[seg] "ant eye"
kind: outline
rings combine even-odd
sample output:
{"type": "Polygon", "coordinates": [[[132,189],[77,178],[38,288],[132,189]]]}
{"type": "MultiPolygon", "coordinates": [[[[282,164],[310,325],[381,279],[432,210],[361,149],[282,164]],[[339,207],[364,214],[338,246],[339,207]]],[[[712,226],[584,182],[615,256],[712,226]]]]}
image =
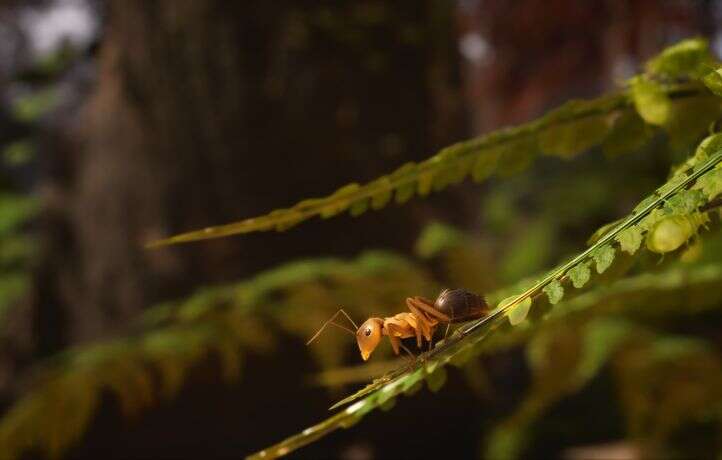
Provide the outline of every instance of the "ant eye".
{"type": "Polygon", "coordinates": [[[365,336],[370,336],[372,332],[371,328],[366,328],[365,331],[365,336]]]}

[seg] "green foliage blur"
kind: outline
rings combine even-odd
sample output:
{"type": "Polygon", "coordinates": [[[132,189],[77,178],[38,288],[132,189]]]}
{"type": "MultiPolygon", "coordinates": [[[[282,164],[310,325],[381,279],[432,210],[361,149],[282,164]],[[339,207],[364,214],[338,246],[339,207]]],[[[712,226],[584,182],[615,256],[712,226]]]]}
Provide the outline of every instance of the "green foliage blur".
{"type": "MultiPolygon", "coordinates": [[[[134,323],[111,338],[73,347],[34,366],[27,390],[0,419],[0,445],[6,458],[17,458],[34,449],[59,458],[84,436],[109,393],[126,417],[142,417],[144,411],[178,397],[198,367],[211,362],[230,386],[254,373],[249,356],[282,361],[289,340],[312,360],[316,369],[303,381],[284,384],[324,387],[331,403],[360,385],[407,366],[385,343],[368,364],[362,364],[353,338],[340,330],[329,330],[307,349],[302,345],[341,305],[358,323],[371,316],[387,316],[403,311],[403,298],[417,294],[432,298],[444,287],[460,287],[486,295],[491,305],[500,306],[555,267],[604,237],[603,226],[649,204],[642,197],[659,198],[654,191],[674,187],[721,151],[719,69],[704,40],[685,40],[647,63],[644,73],[626,82],[623,92],[591,101],[574,101],[525,126],[451,146],[425,162],[407,165],[366,185],[351,184],[322,199],[301,201],[297,206],[236,224],[234,233],[288,228],[313,216],[332,217],[346,210],[355,216],[439,191],[468,177],[487,184],[471,191],[481,195],[478,223],[465,229],[448,222],[431,221],[413,237],[414,253],[404,254],[380,248],[364,248],[352,259],[321,257],[290,262],[244,280],[201,288],[188,297],[148,307],[134,323]]],[[[606,433],[644,457],[692,457],[722,450],[722,361],[719,327],[722,316],[722,235],[719,231],[722,178],[718,166],[653,209],[649,218],[625,229],[587,258],[549,283],[480,344],[455,355],[448,370],[442,365],[425,376],[428,390],[417,397],[434,399],[450,381],[463,381],[472,396],[458,403],[480,411],[493,404],[509,376],[498,370],[511,353],[523,360],[524,375],[511,404],[484,416],[484,426],[478,427],[480,456],[495,459],[525,458],[535,447],[560,437],[570,446],[589,438],[582,425],[613,419],[606,433]]],[[[0,329],[6,312],[27,292],[29,271],[37,244],[28,230],[38,213],[37,200],[0,176],[0,329]]],[[[54,88],[42,88],[17,102],[14,115],[19,123],[32,123],[58,103],[54,88]]],[[[33,161],[34,141],[22,137],[3,146],[4,172],[33,161]]],[[[393,413],[395,399],[389,397],[378,406],[393,413]]],[[[196,232],[189,238],[163,240],[168,244],[197,238],[196,232]]],[[[273,399],[271,393],[242,396],[273,399]]]]}

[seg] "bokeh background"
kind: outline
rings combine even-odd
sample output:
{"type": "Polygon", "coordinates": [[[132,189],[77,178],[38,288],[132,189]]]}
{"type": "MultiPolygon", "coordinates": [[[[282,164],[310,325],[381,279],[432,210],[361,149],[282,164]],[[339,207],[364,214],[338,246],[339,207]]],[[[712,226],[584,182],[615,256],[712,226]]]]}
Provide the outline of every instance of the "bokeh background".
{"type": "MultiPolygon", "coordinates": [[[[483,293],[548,268],[583,245],[595,228],[625,213],[668,174],[668,166],[684,153],[667,147],[608,161],[596,150],[571,162],[551,160],[481,185],[464,183],[440,193],[358,217],[313,220],[288,232],[253,234],[149,251],[142,243],[167,235],[262,214],[309,197],[322,196],[347,183],[368,181],[409,161],[419,161],[451,143],[532,118],[571,98],[591,97],[613,89],[639,70],[645,59],[684,37],[706,36],[716,54],[722,51],[722,1],[427,0],[383,1],[226,0],[2,0],[0,14],[0,411],[59,375],[73,379],[79,394],[55,394],[46,419],[62,421],[84,413],[80,430],[57,434],[57,448],[68,458],[240,458],[325,417],[330,404],[390,366],[388,349],[379,351],[369,367],[362,368],[352,338],[331,330],[308,349],[303,342],[341,304],[357,318],[401,312],[406,295],[434,296],[442,286],[462,286],[483,293]]],[[[450,374],[448,384],[436,395],[401,400],[391,412],[372,414],[352,430],[340,432],[295,454],[300,458],[470,458],[481,454],[488,433],[517,403],[530,377],[520,350],[511,350],[450,374]]],[[[570,447],[622,441],[625,432],[620,410],[610,403],[611,381],[604,374],[583,391],[554,407],[536,433],[528,459],[568,456],[570,447]],[[593,421],[571,422],[582,406],[593,421]]],[[[27,456],[43,456],[41,447],[27,456]]]]}

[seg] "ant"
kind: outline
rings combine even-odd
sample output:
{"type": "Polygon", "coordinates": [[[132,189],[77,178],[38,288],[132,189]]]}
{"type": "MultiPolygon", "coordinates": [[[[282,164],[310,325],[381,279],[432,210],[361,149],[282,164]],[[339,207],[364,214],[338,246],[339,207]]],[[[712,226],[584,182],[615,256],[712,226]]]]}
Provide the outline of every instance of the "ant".
{"type": "Polygon", "coordinates": [[[491,310],[483,297],[463,289],[445,289],[440,293],[435,302],[418,296],[406,298],[406,304],[410,312],[403,312],[387,318],[372,317],[368,319],[358,327],[348,314],[342,309],[338,310],[318,331],[306,344],[310,345],[329,324],[333,325],[355,335],[362,359],[366,361],[379,344],[383,335],[387,335],[396,355],[403,349],[413,357],[414,355],[401,343],[401,339],[415,337],[418,348],[422,347],[422,340],[426,340],[431,348],[433,334],[439,324],[447,324],[445,338],[451,324],[465,322],[486,316],[491,310]],[[333,321],[341,313],[354,325],[355,331],[333,321]]]}

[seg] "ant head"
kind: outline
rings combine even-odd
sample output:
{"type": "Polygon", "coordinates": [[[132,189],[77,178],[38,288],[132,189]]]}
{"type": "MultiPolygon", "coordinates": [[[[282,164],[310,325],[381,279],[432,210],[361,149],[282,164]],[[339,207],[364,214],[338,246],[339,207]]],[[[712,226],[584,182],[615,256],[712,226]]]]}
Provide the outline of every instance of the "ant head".
{"type": "Polygon", "coordinates": [[[382,327],[383,321],[379,318],[370,318],[363,323],[358,329],[356,333],[356,338],[363,360],[366,361],[381,341],[382,335],[382,327]]]}

